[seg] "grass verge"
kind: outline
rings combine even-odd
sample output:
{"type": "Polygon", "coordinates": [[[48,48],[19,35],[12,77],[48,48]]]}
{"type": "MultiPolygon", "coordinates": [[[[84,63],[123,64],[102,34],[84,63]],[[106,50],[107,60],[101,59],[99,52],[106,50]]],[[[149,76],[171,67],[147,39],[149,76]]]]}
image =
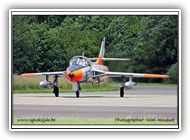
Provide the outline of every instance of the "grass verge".
{"type": "MultiPolygon", "coordinates": [[[[44,76],[35,76],[27,77],[15,75],[13,75],[13,93],[29,93],[46,92],[44,93],[52,92],[52,89],[44,89],[39,86],[39,82],[44,80],[44,76]]],[[[113,86],[113,84],[111,84],[110,85],[109,80],[102,83],[100,84],[102,85],[92,84],[88,84],[82,83],[81,85],[82,91],[86,92],[87,91],[103,91],[118,90],[118,88],[117,86],[113,86]]],[[[60,92],[67,92],[72,91],[72,83],[67,80],[66,78],[60,77],[59,80],[59,88],[60,92]]],[[[53,79],[54,78],[50,77],[49,81],[53,81],[53,79]]]]}

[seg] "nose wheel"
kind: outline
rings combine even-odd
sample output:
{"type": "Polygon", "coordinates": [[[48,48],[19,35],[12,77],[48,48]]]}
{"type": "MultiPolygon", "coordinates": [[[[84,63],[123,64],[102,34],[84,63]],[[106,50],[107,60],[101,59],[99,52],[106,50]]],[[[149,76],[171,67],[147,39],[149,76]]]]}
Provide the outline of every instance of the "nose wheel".
{"type": "Polygon", "coordinates": [[[79,98],[80,94],[80,92],[78,91],[76,91],[76,97],[79,98]]]}
{"type": "Polygon", "coordinates": [[[78,90],[81,90],[81,87],[79,82],[74,82],[73,81],[72,86],[73,91],[76,91],[76,96],[78,99],[80,95],[80,91],[78,90]]]}

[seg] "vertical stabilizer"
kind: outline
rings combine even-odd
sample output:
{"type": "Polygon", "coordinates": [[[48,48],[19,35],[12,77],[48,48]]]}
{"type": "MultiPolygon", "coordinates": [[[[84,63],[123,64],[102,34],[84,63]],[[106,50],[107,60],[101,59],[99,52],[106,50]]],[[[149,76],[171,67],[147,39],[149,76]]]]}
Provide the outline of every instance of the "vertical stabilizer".
{"type": "Polygon", "coordinates": [[[102,41],[100,51],[96,62],[98,62],[96,63],[101,65],[102,63],[102,58],[104,58],[105,48],[105,36],[102,41]]]}
{"type": "Polygon", "coordinates": [[[99,65],[102,65],[104,63],[102,62],[108,60],[119,61],[117,60],[121,61],[124,61],[129,60],[131,59],[123,58],[106,58],[104,57],[105,51],[105,36],[102,41],[100,51],[98,57],[99,58],[88,58],[91,60],[96,60],[96,62],[95,63],[99,65]]]}

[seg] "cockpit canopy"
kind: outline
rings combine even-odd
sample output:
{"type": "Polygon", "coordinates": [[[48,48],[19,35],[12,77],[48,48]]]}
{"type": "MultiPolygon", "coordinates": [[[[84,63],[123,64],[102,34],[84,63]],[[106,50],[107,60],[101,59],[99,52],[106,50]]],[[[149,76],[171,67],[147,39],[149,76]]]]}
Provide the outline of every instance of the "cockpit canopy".
{"type": "Polygon", "coordinates": [[[83,67],[90,66],[91,65],[91,61],[86,57],[82,56],[75,56],[71,58],[69,66],[76,67],[80,67],[78,68],[83,67]]]}

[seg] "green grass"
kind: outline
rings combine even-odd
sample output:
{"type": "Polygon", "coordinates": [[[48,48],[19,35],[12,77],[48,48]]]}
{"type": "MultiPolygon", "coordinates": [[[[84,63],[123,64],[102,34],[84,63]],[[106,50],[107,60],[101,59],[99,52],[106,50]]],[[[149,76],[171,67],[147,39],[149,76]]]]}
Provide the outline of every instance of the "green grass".
{"type": "MultiPolygon", "coordinates": [[[[23,76],[13,75],[13,93],[37,93],[41,92],[48,93],[52,92],[52,89],[44,89],[39,86],[39,82],[44,80],[45,79],[44,76],[23,76]]],[[[82,91],[86,92],[95,91],[110,91],[119,90],[120,84],[120,82],[116,82],[111,80],[112,79],[107,79],[107,80],[99,85],[95,84],[85,84],[87,83],[81,84],[82,91]]],[[[59,88],[60,92],[68,92],[72,91],[72,83],[65,78],[61,77],[59,79],[59,88]]],[[[149,86],[176,86],[176,84],[169,84],[151,83],[138,83],[138,85],[149,86]]],[[[50,78],[50,81],[53,81],[52,75],[50,78]]]]}
{"type": "Polygon", "coordinates": [[[140,118],[128,116],[129,117],[125,117],[107,118],[71,118],[73,117],[57,118],[39,117],[22,118],[18,118],[13,120],[13,124],[17,124],[38,125],[43,125],[52,124],[57,125],[55,124],[60,124],[64,125],[73,124],[78,125],[76,124],[97,125],[105,125],[109,124],[118,125],[147,125],[151,124],[158,125],[162,124],[166,125],[177,124],[177,120],[176,120],[173,118],[161,118],[163,120],[159,120],[160,118],[158,117],[148,117],[140,118]],[[119,120],[120,118],[120,122],[119,120]]]}

